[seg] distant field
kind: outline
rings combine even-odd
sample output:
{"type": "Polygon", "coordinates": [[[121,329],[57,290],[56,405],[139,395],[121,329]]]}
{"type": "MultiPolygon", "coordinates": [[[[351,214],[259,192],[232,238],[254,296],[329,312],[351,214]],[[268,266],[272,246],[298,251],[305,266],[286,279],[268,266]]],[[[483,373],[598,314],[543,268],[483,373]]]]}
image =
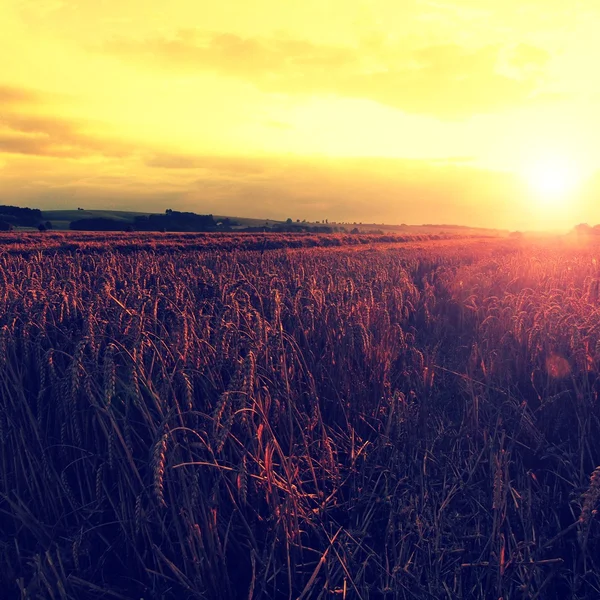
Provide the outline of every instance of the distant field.
{"type": "Polygon", "coordinates": [[[41,252],[71,252],[76,251],[88,254],[109,252],[116,250],[123,252],[136,252],[142,250],[164,253],[179,251],[221,251],[269,250],[287,248],[336,247],[393,244],[459,239],[488,239],[483,236],[467,236],[432,234],[321,234],[299,233],[166,233],[144,232],[121,233],[103,232],[58,232],[50,231],[42,233],[30,231],[26,232],[0,232],[0,247],[5,252],[11,254],[27,254],[41,252]]]}
{"type": "Polygon", "coordinates": [[[14,232],[0,235],[0,596],[8,598],[98,599],[343,599],[598,598],[600,567],[600,245],[594,238],[498,239],[479,237],[447,238],[355,235],[95,234],[14,232]]]}

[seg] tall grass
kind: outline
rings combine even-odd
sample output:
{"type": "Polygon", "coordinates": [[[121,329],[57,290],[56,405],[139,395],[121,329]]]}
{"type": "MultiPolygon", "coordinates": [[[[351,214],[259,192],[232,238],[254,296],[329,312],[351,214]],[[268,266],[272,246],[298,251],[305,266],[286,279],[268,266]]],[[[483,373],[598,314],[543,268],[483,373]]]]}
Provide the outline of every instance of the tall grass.
{"type": "Polygon", "coordinates": [[[600,501],[600,438],[599,415],[600,330],[598,250],[474,241],[414,246],[229,252],[163,251],[43,252],[0,256],[0,584],[11,598],[82,598],[595,598],[600,592],[597,509],[600,501]]]}

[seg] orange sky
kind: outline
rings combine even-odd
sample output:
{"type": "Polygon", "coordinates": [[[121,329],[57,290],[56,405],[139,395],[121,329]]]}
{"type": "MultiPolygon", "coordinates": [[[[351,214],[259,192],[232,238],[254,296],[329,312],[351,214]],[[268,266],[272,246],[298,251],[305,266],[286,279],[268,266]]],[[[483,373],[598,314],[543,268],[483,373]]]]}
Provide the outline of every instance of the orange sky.
{"type": "Polygon", "coordinates": [[[0,202],[47,208],[77,207],[158,210],[169,208],[243,216],[399,223],[432,222],[533,229],[599,222],[600,86],[596,62],[600,54],[600,3],[554,0],[302,0],[207,1],[203,0],[2,0],[0,12],[0,202]]]}

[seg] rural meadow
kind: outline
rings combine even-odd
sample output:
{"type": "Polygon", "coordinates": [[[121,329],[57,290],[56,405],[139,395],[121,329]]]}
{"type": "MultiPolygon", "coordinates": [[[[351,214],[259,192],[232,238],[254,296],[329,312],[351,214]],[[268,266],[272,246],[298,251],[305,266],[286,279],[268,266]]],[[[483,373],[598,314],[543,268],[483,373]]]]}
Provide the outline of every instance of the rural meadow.
{"type": "Polygon", "coordinates": [[[170,0],[0,0],[0,132],[0,600],[598,600],[600,593],[600,81],[600,4],[551,0],[252,0],[170,0]]]}
{"type": "Polygon", "coordinates": [[[97,234],[77,248],[54,246],[41,234],[30,234],[29,243],[0,255],[0,355],[1,517],[0,578],[9,598],[538,598],[595,597],[600,585],[597,509],[600,502],[600,272],[598,243],[593,238],[525,240],[481,237],[260,250],[216,249],[169,245],[169,234],[156,234],[156,248],[117,247],[113,234],[97,234]]]}

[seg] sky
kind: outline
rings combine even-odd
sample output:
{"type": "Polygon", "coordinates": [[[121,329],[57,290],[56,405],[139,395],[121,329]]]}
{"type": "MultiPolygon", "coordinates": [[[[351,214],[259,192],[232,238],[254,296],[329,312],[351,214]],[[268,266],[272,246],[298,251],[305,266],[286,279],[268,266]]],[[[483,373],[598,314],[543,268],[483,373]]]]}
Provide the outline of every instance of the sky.
{"type": "Polygon", "coordinates": [[[600,3],[571,0],[261,0],[169,0],[0,0],[0,203],[49,209],[77,207],[149,211],[183,210],[220,215],[379,223],[448,223],[514,229],[566,228],[581,222],[600,223],[600,110],[600,80],[596,63],[600,53],[600,3]]]}

